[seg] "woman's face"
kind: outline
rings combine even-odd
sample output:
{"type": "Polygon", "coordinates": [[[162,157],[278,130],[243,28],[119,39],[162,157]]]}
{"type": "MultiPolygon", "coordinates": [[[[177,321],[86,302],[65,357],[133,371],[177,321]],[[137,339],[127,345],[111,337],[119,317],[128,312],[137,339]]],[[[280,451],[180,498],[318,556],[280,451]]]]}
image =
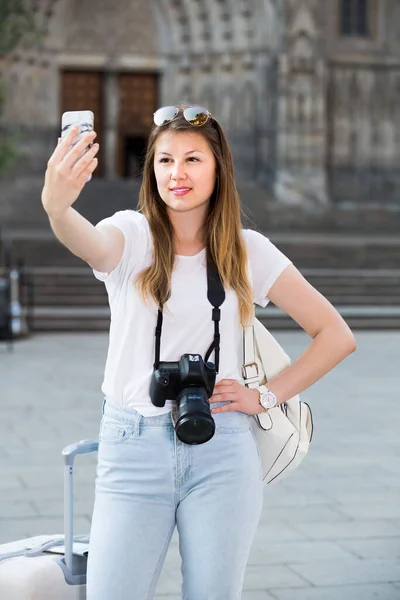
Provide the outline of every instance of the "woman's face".
{"type": "Polygon", "coordinates": [[[216,160],[205,138],[199,132],[181,132],[165,131],[158,138],[155,146],[154,169],[159,195],[171,211],[186,212],[191,211],[208,203],[215,185],[216,173],[216,160]]]}

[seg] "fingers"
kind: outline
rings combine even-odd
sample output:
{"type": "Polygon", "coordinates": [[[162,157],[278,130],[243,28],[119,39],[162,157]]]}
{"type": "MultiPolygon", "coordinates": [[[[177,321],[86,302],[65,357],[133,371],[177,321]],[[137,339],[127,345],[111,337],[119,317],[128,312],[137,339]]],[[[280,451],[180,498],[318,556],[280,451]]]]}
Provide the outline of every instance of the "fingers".
{"type": "Polygon", "coordinates": [[[220,394],[236,392],[240,384],[237,380],[225,379],[224,379],[214,385],[214,394],[220,394]]]}
{"type": "Polygon", "coordinates": [[[98,158],[94,158],[88,166],[81,172],[77,178],[78,184],[82,187],[90,180],[91,176],[91,175],[97,166],[98,162],[98,158]]]}
{"type": "Polygon", "coordinates": [[[232,379],[224,379],[216,383],[215,387],[225,385],[229,386],[233,385],[237,383],[237,381],[232,379]]]}
{"type": "Polygon", "coordinates": [[[224,395],[212,396],[209,400],[209,401],[212,405],[212,403],[225,402],[231,402],[229,403],[239,402],[240,400],[237,396],[236,394],[222,394],[224,395]]]}
{"type": "Polygon", "coordinates": [[[214,413],[219,413],[233,411],[238,411],[238,409],[236,405],[234,404],[227,404],[214,408],[212,408],[211,412],[214,413]]]}
{"type": "MultiPolygon", "coordinates": [[[[91,162],[96,155],[99,149],[99,144],[93,144],[93,146],[86,152],[84,154],[72,167],[72,173],[79,175],[91,162]]],[[[68,166],[67,160],[66,162],[66,166],[68,166]]],[[[71,149],[71,154],[73,151],[71,149]]]]}
{"type": "Polygon", "coordinates": [[[89,175],[93,172],[97,165],[98,161],[97,157],[95,157],[99,149],[99,144],[96,143],[78,160],[72,169],[72,174],[78,177],[82,177],[86,180],[89,175]]]}
{"type": "Polygon", "coordinates": [[[68,157],[69,168],[76,162],[85,149],[93,140],[97,134],[93,131],[86,133],[79,141],[75,143],[76,139],[79,134],[80,130],[79,126],[75,125],[69,129],[65,137],[61,138],[58,138],[58,144],[49,162],[51,164],[58,164],[68,157]]]}
{"type": "Polygon", "coordinates": [[[76,125],[70,128],[65,137],[58,138],[58,143],[56,148],[51,158],[54,162],[59,163],[64,157],[67,153],[72,143],[78,134],[79,132],[79,126],[76,125]]]}
{"type": "Polygon", "coordinates": [[[216,396],[224,395],[226,394],[233,393],[232,387],[230,386],[218,386],[220,387],[215,386],[214,388],[213,395],[216,396]]]}
{"type": "Polygon", "coordinates": [[[80,140],[74,144],[72,148],[68,147],[62,161],[66,166],[67,168],[71,168],[85,155],[86,151],[91,144],[96,136],[96,132],[92,131],[84,134],[80,140]]]}

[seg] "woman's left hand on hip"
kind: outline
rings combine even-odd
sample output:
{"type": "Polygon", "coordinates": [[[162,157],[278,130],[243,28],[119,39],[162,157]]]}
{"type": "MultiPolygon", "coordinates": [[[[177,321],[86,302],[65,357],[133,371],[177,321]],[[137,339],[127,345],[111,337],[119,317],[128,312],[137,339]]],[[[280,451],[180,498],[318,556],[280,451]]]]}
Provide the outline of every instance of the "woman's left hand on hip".
{"type": "Polygon", "coordinates": [[[211,403],[212,413],[218,413],[232,411],[237,411],[252,415],[256,415],[265,412],[259,401],[259,390],[252,388],[248,388],[236,380],[228,379],[223,379],[215,385],[212,397],[208,400],[211,403]],[[214,408],[212,406],[212,402],[230,402],[227,404],[214,408]]]}

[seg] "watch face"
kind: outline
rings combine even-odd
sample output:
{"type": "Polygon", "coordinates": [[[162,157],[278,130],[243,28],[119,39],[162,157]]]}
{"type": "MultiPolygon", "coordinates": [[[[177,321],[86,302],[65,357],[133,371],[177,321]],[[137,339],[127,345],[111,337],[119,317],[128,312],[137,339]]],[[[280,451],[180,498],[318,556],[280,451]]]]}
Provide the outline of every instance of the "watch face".
{"type": "Polygon", "coordinates": [[[261,396],[260,400],[263,407],[267,409],[273,408],[276,404],[276,399],[275,395],[271,392],[269,391],[265,391],[261,396]]]}

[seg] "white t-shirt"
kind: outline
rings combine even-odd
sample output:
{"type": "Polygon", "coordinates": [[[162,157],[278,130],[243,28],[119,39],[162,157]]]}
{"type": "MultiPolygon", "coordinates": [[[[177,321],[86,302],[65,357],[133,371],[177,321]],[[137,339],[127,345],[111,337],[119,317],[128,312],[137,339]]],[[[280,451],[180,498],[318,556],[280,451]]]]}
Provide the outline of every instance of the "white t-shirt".
{"type": "MultiPolygon", "coordinates": [[[[151,402],[149,390],[155,355],[155,333],[158,311],[155,301],[148,305],[143,302],[133,281],[140,272],[151,264],[153,259],[153,245],[148,222],[144,215],[134,210],[126,210],[117,212],[99,223],[116,225],[124,234],[125,244],[122,258],[118,266],[109,274],[93,270],[96,278],[104,282],[108,293],[111,315],[108,352],[102,389],[105,398],[111,402],[137,411],[144,416],[153,416],[169,412],[176,402],[168,399],[163,408],[155,407],[151,402]]],[[[160,357],[160,361],[178,361],[184,353],[197,353],[204,357],[214,338],[214,323],[212,319],[212,307],[207,298],[206,250],[193,256],[177,256],[171,282],[171,296],[164,307],[160,357]]],[[[264,307],[268,302],[267,293],[278,277],[291,261],[283,254],[263,235],[252,230],[242,230],[247,247],[250,266],[250,278],[254,291],[254,302],[264,307]]],[[[241,371],[242,330],[236,293],[226,289],[226,296],[221,308],[220,335],[220,364],[216,382],[228,378],[243,382],[241,371]]],[[[214,362],[214,351],[208,360],[214,362]]]]}

